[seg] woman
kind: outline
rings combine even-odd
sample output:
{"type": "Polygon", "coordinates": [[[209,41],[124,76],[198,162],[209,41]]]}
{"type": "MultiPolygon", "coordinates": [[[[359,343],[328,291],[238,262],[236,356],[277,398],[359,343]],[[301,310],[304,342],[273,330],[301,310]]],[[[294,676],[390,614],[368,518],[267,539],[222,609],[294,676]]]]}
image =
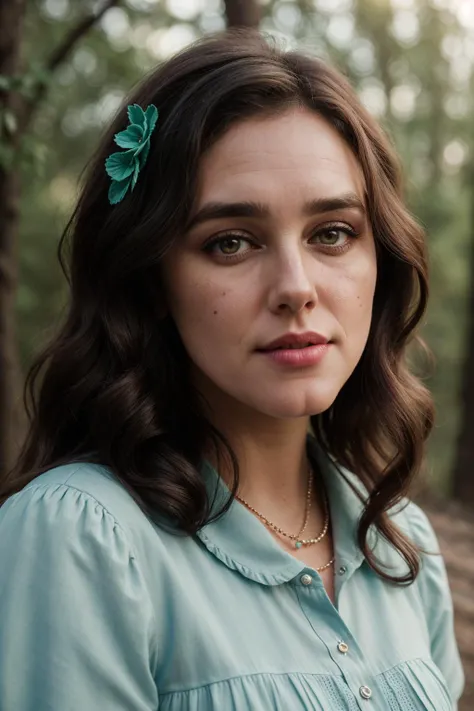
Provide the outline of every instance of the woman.
{"type": "Polygon", "coordinates": [[[403,207],[396,163],[385,138],[342,76],[318,60],[271,47],[261,36],[235,33],[202,40],[150,74],[118,114],[91,165],[69,231],[71,237],[69,310],[63,328],[29,374],[34,406],[29,440],[5,489],[0,518],[0,690],[2,711],[152,711],[336,710],[447,711],[455,708],[463,686],[463,674],[453,632],[452,603],[444,566],[427,516],[405,497],[422,464],[424,444],[433,422],[431,397],[405,364],[406,351],[428,300],[424,233],[403,207]]]}

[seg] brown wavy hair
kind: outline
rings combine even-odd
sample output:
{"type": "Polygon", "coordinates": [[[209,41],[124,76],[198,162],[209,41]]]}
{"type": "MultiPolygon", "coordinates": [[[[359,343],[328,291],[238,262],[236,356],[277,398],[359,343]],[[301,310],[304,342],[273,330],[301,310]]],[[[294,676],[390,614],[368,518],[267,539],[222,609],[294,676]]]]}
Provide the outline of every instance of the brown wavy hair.
{"type": "Polygon", "coordinates": [[[212,424],[189,375],[189,359],[171,317],[163,315],[163,291],[160,279],[161,260],[171,244],[185,232],[193,206],[200,156],[234,123],[256,115],[272,115],[298,104],[323,116],[349,145],[360,163],[366,182],[366,198],[377,249],[378,273],[370,334],[361,360],[329,409],[311,420],[314,435],[326,453],[358,476],[370,492],[359,524],[358,542],[372,568],[386,580],[410,584],[418,575],[420,548],[402,533],[386,512],[406,496],[423,463],[425,442],[434,421],[431,395],[406,366],[406,349],[424,312],[428,294],[427,257],[424,233],[404,206],[398,164],[387,138],[360,102],[345,77],[319,59],[281,49],[260,34],[234,31],[202,39],[153,71],[127,99],[106,134],[88,168],[78,204],[60,242],[59,257],[70,286],[70,297],[63,325],[32,366],[25,385],[25,400],[30,420],[29,433],[13,471],[3,485],[1,502],[47,469],[72,461],[98,462],[109,467],[147,513],[158,512],[174,520],[177,529],[191,535],[211,520],[211,509],[199,469],[208,446],[230,458],[234,474],[232,494],[219,516],[227,510],[238,487],[238,462],[227,441],[212,424]],[[109,184],[104,168],[105,158],[116,149],[112,137],[127,125],[126,106],[156,104],[160,113],[158,126],[152,137],[150,154],[135,189],[118,205],[110,206],[107,195],[109,184]],[[401,554],[410,569],[406,576],[396,578],[383,571],[367,543],[367,533],[373,523],[401,554]]]}

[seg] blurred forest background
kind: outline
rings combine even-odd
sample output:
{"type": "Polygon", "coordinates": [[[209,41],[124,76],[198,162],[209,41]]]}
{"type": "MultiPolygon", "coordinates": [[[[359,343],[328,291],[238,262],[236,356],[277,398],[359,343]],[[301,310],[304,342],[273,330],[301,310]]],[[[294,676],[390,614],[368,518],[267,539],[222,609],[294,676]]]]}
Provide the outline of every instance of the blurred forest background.
{"type": "Polygon", "coordinates": [[[150,69],[202,35],[233,25],[258,26],[286,44],[329,59],[350,77],[366,107],[382,122],[398,149],[405,170],[407,195],[412,211],[429,232],[432,296],[421,334],[435,353],[436,369],[427,380],[437,404],[437,424],[429,446],[429,482],[439,501],[429,509],[446,558],[456,610],[456,628],[468,680],[462,709],[474,707],[474,470],[474,0],[102,0],[0,0],[0,475],[14,454],[14,443],[20,441],[23,421],[19,398],[24,376],[33,356],[55,328],[65,302],[66,285],[56,258],[57,245],[78,194],[78,178],[104,127],[132,86],[150,69]]]}
{"type": "Polygon", "coordinates": [[[19,425],[13,410],[25,371],[33,356],[57,322],[64,302],[65,284],[56,259],[56,246],[77,195],[77,180],[105,125],[133,84],[158,63],[201,35],[225,28],[226,24],[255,24],[287,44],[330,59],[350,77],[365,104],[388,129],[402,158],[410,207],[429,232],[432,273],[432,300],[422,334],[436,355],[437,367],[429,382],[436,399],[438,419],[430,444],[430,479],[438,494],[453,494],[474,504],[474,298],[471,282],[474,269],[474,8],[473,0],[209,0],[80,0],[1,0],[0,11],[0,216],[2,224],[11,219],[16,197],[5,193],[19,188],[4,185],[6,177],[20,167],[16,180],[21,182],[18,235],[0,233],[0,431],[0,462],[7,460],[5,451],[19,425]],[[20,55],[14,64],[4,61],[17,25],[20,55]],[[23,21],[16,25],[16,15],[24,5],[23,21]]]}

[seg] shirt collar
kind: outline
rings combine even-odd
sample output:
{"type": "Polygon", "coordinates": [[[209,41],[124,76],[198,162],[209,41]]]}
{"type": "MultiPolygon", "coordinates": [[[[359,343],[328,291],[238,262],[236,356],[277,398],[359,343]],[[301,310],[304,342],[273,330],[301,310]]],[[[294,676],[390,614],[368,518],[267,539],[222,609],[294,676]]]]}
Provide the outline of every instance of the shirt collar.
{"type": "MultiPolygon", "coordinates": [[[[238,501],[234,500],[227,512],[198,531],[197,535],[210,552],[231,569],[236,570],[249,579],[268,585],[275,585],[287,582],[299,574],[307,566],[278,545],[263,523],[238,501]]],[[[344,477],[348,479],[364,496],[367,492],[358,477],[335,464],[311,437],[308,441],[309,455],[316,459],[325,483],[329,502],[337,566],[354,570],[362,564],[364,557],[357,544],[356,534],[359,520],[364,505],[344,477]]],[[[211,502],[211,512],[217,511],[229,499],[229,489],[209,462],[205,462],[201,470],[211,502]]]]}

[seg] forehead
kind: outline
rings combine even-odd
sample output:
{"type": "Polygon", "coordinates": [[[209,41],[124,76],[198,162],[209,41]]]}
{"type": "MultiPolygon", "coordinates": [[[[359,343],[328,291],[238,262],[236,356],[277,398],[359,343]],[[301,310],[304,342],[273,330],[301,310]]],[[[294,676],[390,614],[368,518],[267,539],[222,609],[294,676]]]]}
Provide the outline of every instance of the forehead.
{"type": "Polygon", "coordinates": [[[201,159],[198,176],[198,203],[211,198],[215,200],[232,198],[237,199],[261,198],[271,200],[273,195],[277,201],[284,197],[286,203],[291,196],[310,197],[330,197],[343,193],[355,192],[363,201],[365,193],[365,182],[359,162],[349,146],[332,126],[326,120],[316,113],[304,108],[294,108],[276,116],[251,118],[235,124],[213,145],[201,159]]]}

